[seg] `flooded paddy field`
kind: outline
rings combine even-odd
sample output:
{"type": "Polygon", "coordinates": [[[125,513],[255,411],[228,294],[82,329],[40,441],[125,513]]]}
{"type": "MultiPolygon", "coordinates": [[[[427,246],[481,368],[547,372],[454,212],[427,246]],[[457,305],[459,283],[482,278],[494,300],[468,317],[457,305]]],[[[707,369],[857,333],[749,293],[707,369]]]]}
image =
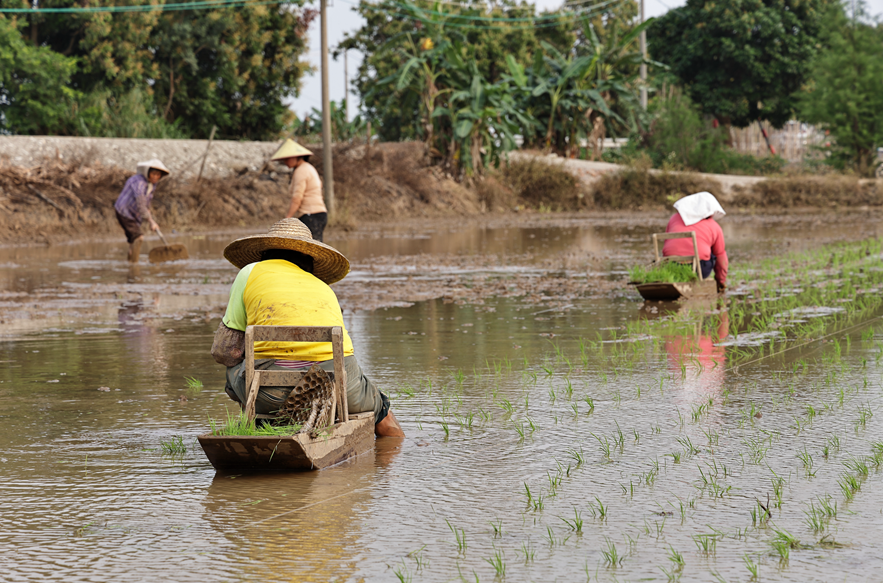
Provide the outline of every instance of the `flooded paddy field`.
{"type": "Polygon", "coordinates": [[[644,303],[625,283],[627,267],[650,257],[649,234],[664,230],[667,214],[499,218],[479,223],[438,222],[342,233],[328,239],[353,261],[353,274],[336,286],[361,365],[390,396],[407,438],[378,440],[375,452],[318,473],[260,476],[215,474],[194,437],[235,407],[223,392],[223,370],[208,353],[235,271],[219,255],[234,233],[181,236],[193,259],[168,265],[128,268],[118,242],[90,242],[45,248],[0,248],[0,394],[5,405],[0,426],[0,564],[6,580],[125,581],[397,581],[874,580],[881,567],[883,432],[883,254],[874,217],[862,215],[732,216],[723,222],[732,267],[728,302],[694,307],[644,303]],[[184,452],[165,453],[180,438],[184,452]]]}

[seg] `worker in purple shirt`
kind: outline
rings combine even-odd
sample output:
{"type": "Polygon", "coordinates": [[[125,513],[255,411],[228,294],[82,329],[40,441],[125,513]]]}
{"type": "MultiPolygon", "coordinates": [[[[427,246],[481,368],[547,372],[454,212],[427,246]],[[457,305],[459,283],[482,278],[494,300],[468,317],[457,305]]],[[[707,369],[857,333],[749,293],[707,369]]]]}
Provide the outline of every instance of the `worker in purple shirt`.
{"type": "Polygon", "coordinates": [[[116,216],[125,233],[129,245],[128,256],[128,261],[134,263],[138,262],[143,236],[141,229],[141,223],[146,219],[152,231],[159,231],[159,226],[153,218],[150,209],[156,186],[160,179],[171,173],[159,159],[153,159],[146,162],[142,162],[137,165],[137,173],[128,179],[114,205],[116,216]]]}

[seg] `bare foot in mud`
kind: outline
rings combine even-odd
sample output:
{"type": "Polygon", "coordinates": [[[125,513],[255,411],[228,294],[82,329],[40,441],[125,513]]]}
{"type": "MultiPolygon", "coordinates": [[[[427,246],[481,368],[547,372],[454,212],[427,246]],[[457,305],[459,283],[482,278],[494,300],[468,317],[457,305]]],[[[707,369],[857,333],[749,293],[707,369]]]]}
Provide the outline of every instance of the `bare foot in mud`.
{"type": "Polygon", "coordinates": [[[143,237],[138,237],[129,245],[128,256],[128,261],[131,263],[138,263],[139,261],[140,252],[143,240],[143,237]]]}
{"type": "Polygon", "coordinates": [[[404,437],[405,435],[401,427],[392,412],[390,410],[385,418],[375,425],[375,434],[379,437],[404,437]]]}

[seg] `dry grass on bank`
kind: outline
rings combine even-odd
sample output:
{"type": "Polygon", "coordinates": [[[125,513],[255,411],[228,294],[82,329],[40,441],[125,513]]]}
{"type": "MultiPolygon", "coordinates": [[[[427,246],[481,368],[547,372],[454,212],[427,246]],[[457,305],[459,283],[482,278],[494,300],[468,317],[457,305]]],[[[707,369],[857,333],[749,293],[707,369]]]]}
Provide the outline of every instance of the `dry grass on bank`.
{"type": "MultiPolygon", "coordinates": [[[[11,242],[54,239],[89,233],[121,233],[112,206],[133,170],[98,165],[91,160],[64,160],[49,158],[30,168],[0,164],[0,241],[11,242]]],[[[475,191],[445,176],[436,168],[425,166],[420,143],[379,144],[366,151],[365,146],[342,145],[335,147],[334,166],[337,215],[332,224],[344,228],[363,220],[387,220],[396,218],[474,214],[482,210],[475,191]]],[[[244,171],[239,174],[220,179],[180,180],[173,175],[159,183],[152,207],[157,220],[165,230],[194,230],[217,227],[247,227],[264,228],[285,215],[289,202],[288,193],[289,173],[279,166],[260,173],[244,171]]],[[[322,175],[322,149],[314,147],[312,162],[322,175]]]]}
{"type": "Polygon", "coordinates": [[[590,205],[585,188],[579,180],[560,163],[539,158],[513,160],[488,176],[476,184],[476,191],[484,209],[491,211],[507,211],[516,208],[524,208],[542,211],[568,211],[581,210],[590,205]]]}
{"type": "MultiPolygon", "coordinates": [[[[756,208],[784,208],[805,207],[828,208],[842,206],[883,206],[883,181],[862,179],[851,176],[839,175],[813,176],[798,175],[772,178],[747,186],[736,185],[727,201],[730,206],[756,208]]],[[[678,198],[695,192],[706,191],[721,195],[723,186],[716,180],[699,174],[681,173],[651,173],[646,170],[629,168],[619,172],[603,175],[592,187],[591,199],[596,209],[614,210],[640,209],[671,205],[678,198]]]]}
{"type": "MultiPolygon", "coordinates": [[[[334,155],[335,192],[338,213],[332,225],[345,229],[366,220],[384,222],[413,217],[442,217],[517,210],[554,211],[654,209],[669,205],[682,196],[704,190],[721,193],[720,182],[696,173],[651,173],[639,167],[601,176],[588,188],[561,163],[542,158],[514,160],[475,182],[459,183],[436,167],[427,166],[422,143],[381,143],[367,149],[365,145],[336,145],[334,155]]],[[[132,170],[101,166],[86,156],[80,160],[47,159],[29,168],[0,164],[0,242],[48,241],[87,234],[120,233],[112,205],[132,170]]],[[[167,231],[174,228],[182,231],[229,227],[262,229],[285,215],[288,207],[288,173],[282,167],[265,167],[263,173],[244,171],[224,179],[205,179],[199,183],[170,177],[159,184],[153,207],[158,221],[167,231]]],[[[726,204],[746,208],[789,207],[883,206],[883,182],[839,175],[774,177],[749,187],[736,187],[726,204]]],[[[322,147],[311,146],[316,155],[311,160],[322,175],[322,147]]]]}
{"type": "Polygon", "coordinates": [[[689,194],[702,191],[721,192],[721,185],[718,181],[699,174],[685,173],[651,173],[645,170],[629,168],[617,173],[604,174],[592,187],[592,198],[595,208],[615,210],[638,209],[670,205],[676,200],[689,194]]]}
{"type": "Polygon", "coordinates": [[[827,208],[841,206],[883,206],[883,181],[862,179],[852,176],[836,175],[824,176],[791,176],[779,178],[773,178],[757,183],[749,189],[734,187],[735,194],[731,203],[743,207],[810,207],[827,208]]]}

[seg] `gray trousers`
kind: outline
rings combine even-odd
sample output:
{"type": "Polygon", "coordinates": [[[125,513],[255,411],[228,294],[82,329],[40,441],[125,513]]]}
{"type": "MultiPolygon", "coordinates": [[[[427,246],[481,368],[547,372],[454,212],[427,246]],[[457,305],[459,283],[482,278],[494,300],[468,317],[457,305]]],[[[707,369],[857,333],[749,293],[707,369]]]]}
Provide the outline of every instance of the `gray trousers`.
{"type": "MultiPolygon", "coordinates": [[[[347,379],[346,388],[349,413],[374,412],[376,424],[387,416],[390,401],[381,393],[370,379],[363,374],[355,355],[344,357],[344,363],[347,379]]],[[[255,413],[260,414],[272,414],[279,410],[293,387],[261,387],[255,400],[255,413]]],[[[225,390],[232,399],[240,403],[246,403],[247,391],[245,377],[245,361],[227,369],[225,390]]],[[[292,370],[275,365],[275,359],[255,359],[255,369],[260,370],[292,370]]],[[[334,372],[333,360],[319,362],[319,367],[328,372],[334,372]]]]}

